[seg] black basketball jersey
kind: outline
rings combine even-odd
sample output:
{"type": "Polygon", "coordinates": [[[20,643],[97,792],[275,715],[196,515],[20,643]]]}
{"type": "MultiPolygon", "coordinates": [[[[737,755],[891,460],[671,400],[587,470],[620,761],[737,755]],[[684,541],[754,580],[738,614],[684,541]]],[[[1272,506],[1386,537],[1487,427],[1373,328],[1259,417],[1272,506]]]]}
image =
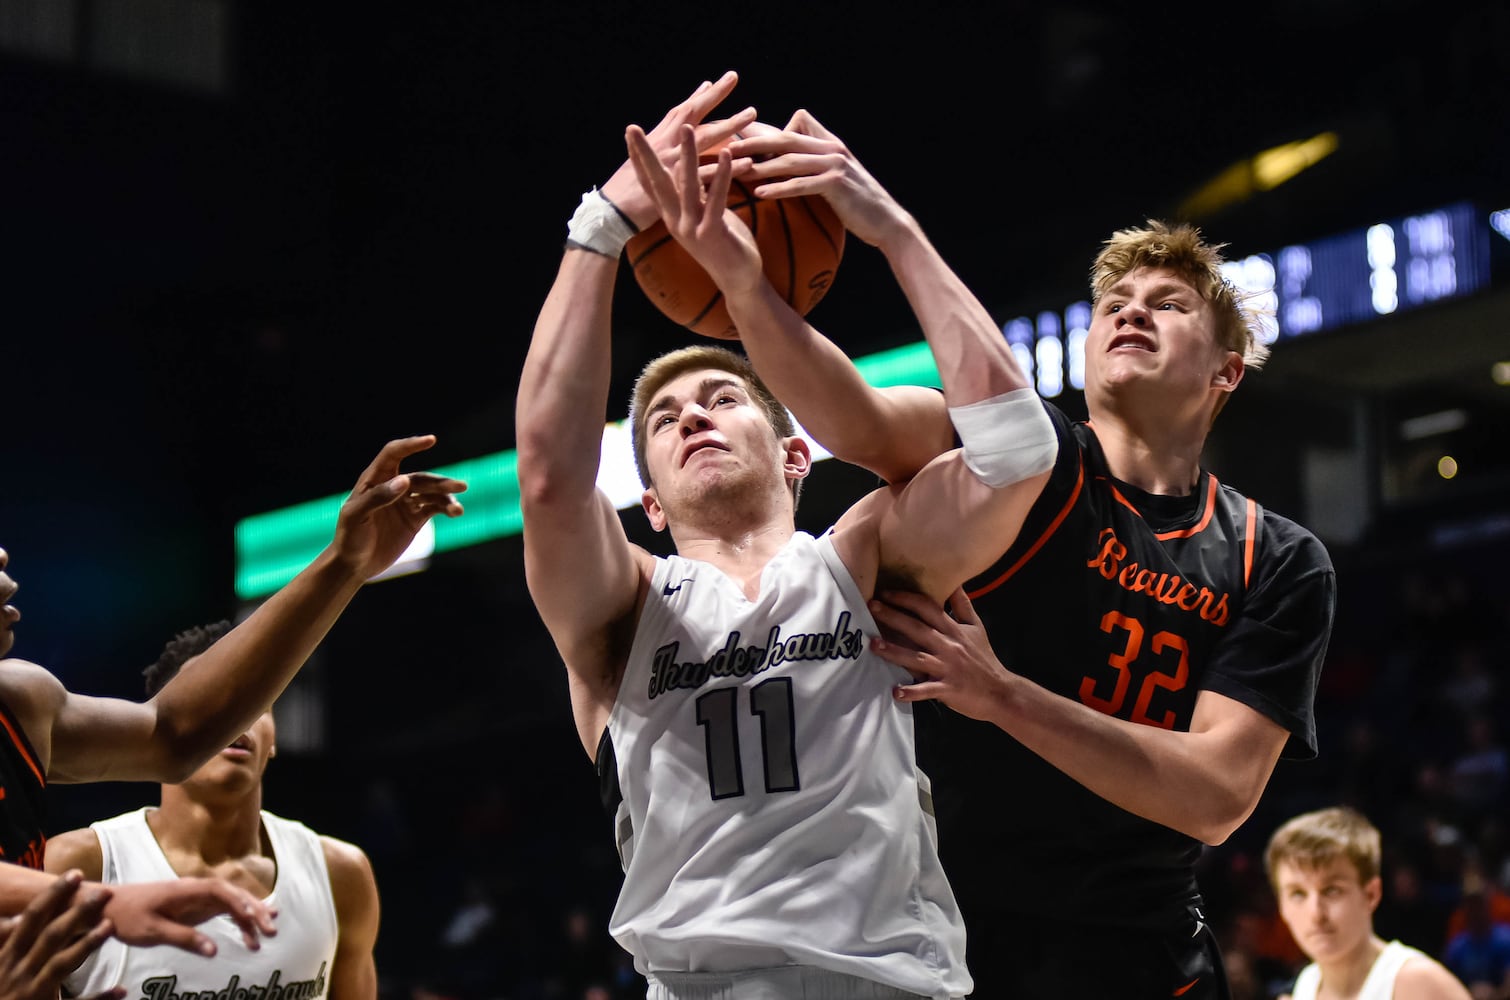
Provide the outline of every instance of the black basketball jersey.
{"type": "Polygon", "coordinates": [[[45,808],[45,778],[37,756],[9,708],[0,701],[0,861],[41,869],[45,839],[44,834],[45,808]]]}
{"type": "MultiPolygon", "coordinates": [[[[1188,731],[1198,692],[1212,690],[1251,707],[1289,730],[1286,756],[1311,757],[1316,751],[1312,705],[1333,616],[1334,574],[1328,553],[1312,534],[1223,485],[1203,470],[1191,497],[1151,495],[1112,478],[1091,425],[1072,422],[1054,406],[1045,403],[1058,432],[1061,448],[1054,471],[1013,545],[991,569],[966,585],[1000,659],[1008,668],[1055,692],[1123,720],[1188,731]]],[[[1158,927],[1189,920],[1187,907],[1198,899],[1193,868],[1201,845],[1188,836],[1124,811],[1087,790],[997,728],[931,703],[917,706],[921,764],[933,779],[942,858],[967,919],[983,909],[1041,913],[1093,923],[1158,927]]]]}

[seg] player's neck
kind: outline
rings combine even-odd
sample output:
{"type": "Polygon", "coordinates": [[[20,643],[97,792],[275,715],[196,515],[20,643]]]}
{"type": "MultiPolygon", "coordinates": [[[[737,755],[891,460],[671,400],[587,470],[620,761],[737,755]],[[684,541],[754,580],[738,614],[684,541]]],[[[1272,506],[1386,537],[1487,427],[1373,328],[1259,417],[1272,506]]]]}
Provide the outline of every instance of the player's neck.
{"type": "Polygon", "coordinates": [[[1356,1000],[1372,968],[1385,946],[1383,940],[1372,934],[1361,942],[1359,946],[1335,961],[1324,964],[1318,963],[1321,973],[1318,1000],[1356,1000]]]}
{"type": "Polygon", "coordinates": [[[223,798],[191,792],[179,786],[163,785],[161,807],[147,816],[153,834],[171,858],[175,852],[201,857],[207,865],[213,866],[226,860],[262,853],[261,802],[261,783],[241,796],[223,798]]]}
{"type": "Polygon", "coordinates": [[[796,531],[789,518],[779,519],[740,529],[728,527],[688,527],[672,529],[677,551],[682,557],[710,563],[740,584],[749,597],[759,592],[761,573],[770,559],[786,545],[796,531]]]}
{"type": "Polygon", "coordinates": [[[1131,419],[1115,410],[1091,413],[1091,424],[1113,476],[1151,494],[1187,496],[1198,484],[1201,454],[1206,434],[1205,424],[1188,421],[1178,424],[1161,421],[1131,419]]]}

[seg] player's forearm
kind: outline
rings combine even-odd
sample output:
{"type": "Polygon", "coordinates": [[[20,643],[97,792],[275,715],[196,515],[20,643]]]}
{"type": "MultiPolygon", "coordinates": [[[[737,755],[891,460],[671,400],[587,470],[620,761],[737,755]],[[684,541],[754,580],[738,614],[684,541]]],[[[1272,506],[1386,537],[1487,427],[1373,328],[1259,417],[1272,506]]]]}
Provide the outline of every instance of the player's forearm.
{"type": "Polygon", "coordinates": [[[727,308],[740,333],[742,346],[762,380],[791,411],[809,434],[837,457],[847,460],[863,452],[866,442],[874,435],[898,429],[879,427],[872,422],[881,416],[879,392],[868,384],[843,351],[809,324],[781,298],[769,282],[762,281],[751,290],[726,295],[727,308]]]}
{"type": "Polygon", "coordinates": [[[1092,792],[1127,811],[1212,845],[1222,843],[1249,816],[1258,798],[1247,775],[1248,761],[1214,738],[1120,720],[1053,693],[1022,677],[1004,672],[994,694],[995,710],[988,719],[1019,742],[1092,792]]]}
{"type": "Polygon", "coordinates": [[[231,742],[267,710],[326,635],[365,581],[329,548],[243,622],[190,663],[151,700],[157,716],[154,737],[159,759],[149,765],[159,773],[136,776],[141,780],[179,781],[231,742]]]}
{"type": "Polygon", "coordinates": [[[937,364],[948,405],[957,407],[1032,385],[1018,365],[1002,333],[986,309],[945,262],[914,219],[908,218],[905,225],[893,227],[880,247],[917,318],[937,364]]]}
{"type": "Polygon", "coordinates": [[[565,252],[556,280],[537,319],[518,388],[516,403],[516,439],[520,484],[525,500],[547,502],[560,496],[584,500],[595,488],[611,372],[611,307],[618,260],[574,248],[565,252]]]}
{"type": "MultiPolygon", "coordinates": [[[[0,916],[13,916],[20,913],[34,898],[56,882],[61,873],[54,874],[26,867],[6,861],[0,861],[0,916]]],[[[90,888],[94,883],[85,882],[80,887],[81,892],[90,888]]]]}

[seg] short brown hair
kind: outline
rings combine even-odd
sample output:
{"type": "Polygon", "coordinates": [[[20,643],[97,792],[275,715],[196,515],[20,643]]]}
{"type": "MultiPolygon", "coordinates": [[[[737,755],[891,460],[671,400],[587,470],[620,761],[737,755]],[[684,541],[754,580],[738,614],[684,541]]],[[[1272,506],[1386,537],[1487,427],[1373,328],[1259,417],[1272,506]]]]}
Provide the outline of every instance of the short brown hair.
{"type": "MultiPolygon", "coordinates": [[[[645,427],[645,411],[658,391],[671,380],[689,371],[712,369],[731,373],[744,380],[779,440],[797,434],[795,423],[787,409],[761,380],[746,357],[731,350],[713,345],[695,345],[663,354],[646,365],[634,384],[628,417],[636,464],[643,487],[653,486],[646,456],[645,427]]],[[[800,490],[800,479],[793,483],[794,500],[800,490]]]]}
{"type": "Polygon", "coordinates": [[[1199,229],[1189,224],[1172,225],[1158,220],[1148,220],[1147,227],[1118,230],[1107,240],[1093,263],[1090,278],[1093,303],[1125,276],[1142,267],[1172,270],[1187,282],[1211,305],[1216,321],[1215,337],[1222,346],[1242,355],[1246,368],[1260,369],[1270,353],[1263,339],[1260,312],[1252,307],[1251,296],[1234,286],[1222,273],[1223,258],[1220,252],[1227,244],[1205,244],[1199,229]]]}
{"type": "Polygon", "coordinates": [[[1265,864],[1269,879],[1277,892],[1277,872],[1280,864],[1287,863],[1314,870],[1327,865],[1338,858],[1346,858],[1356,868],[1361,883],[1366,883],[1380,874],[1381,840],[1379,831],[1360,813],[1348,807],[1332,807],[1299,815],[1284,823],[1271,837],[1265,853],[1265,864]]]}

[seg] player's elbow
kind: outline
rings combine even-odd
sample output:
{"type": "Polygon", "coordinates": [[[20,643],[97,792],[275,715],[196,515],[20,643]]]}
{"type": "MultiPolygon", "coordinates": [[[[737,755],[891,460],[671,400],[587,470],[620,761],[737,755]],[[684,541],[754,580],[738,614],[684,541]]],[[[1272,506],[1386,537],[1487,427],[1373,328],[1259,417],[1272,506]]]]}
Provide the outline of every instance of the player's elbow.
{"type": "Polygon", "coordinates": [[[216,740],[192,719],[183,719],[170,708],[159,707],[157,723],[153,731],[150,748],[145,758],[145,770],[150,771],[141,779],[176,785],[186,780],[230,741],[216,740]]]}
{"type": "Polygon", "coordinates": [[[519,486],[521,508],[526,514],[531,510],[547,510],[561,503],[566,497],[580,494],[580,475],[574,475],[558,461],[553,461],[550,449],[546,446],[532,447],[521,438],[517,451],[517,477],[519,486]]]}
{"type": "Polygon", "coordinates": [[[1243,825],[1256,807],[1262,788],[1255,790],[1219,784],[1202,797],[1202,809],[1194,829],[1186,831],[1206,845],[1214,847],[1223,844],[1243,825]]]}

